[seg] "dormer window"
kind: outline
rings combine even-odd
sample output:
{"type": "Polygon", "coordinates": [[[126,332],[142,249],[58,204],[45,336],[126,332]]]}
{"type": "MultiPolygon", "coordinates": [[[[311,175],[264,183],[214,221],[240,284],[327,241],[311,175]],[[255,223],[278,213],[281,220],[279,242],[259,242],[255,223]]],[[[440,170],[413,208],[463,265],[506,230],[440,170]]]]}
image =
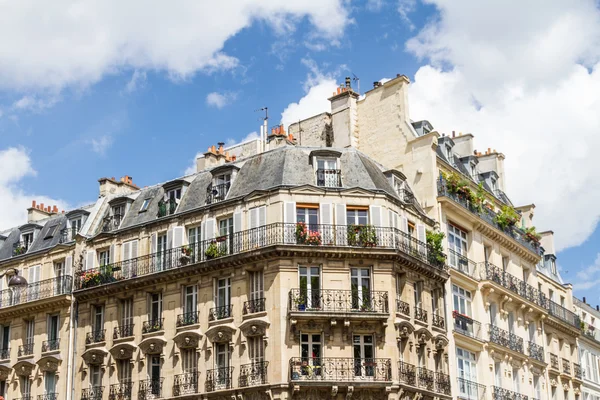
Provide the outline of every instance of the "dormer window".
{"type": "Polygon", "coordinates": [[[207,188],[206,204],[212,204],[226,200],[232,185],[237,175],[239,169],[236,165],[227,164],[214,168],[211,172],[213,176],[212,182],[210,184],[207,188]]]}
{"type": "Polygon", "coordinates": [[[54,235],[58,227],[58,225],[54,225],[49,227],[44,237],[44,240],[49,239],[51,239],[54,235]]]}
{"type": "Polygon", "coordinates": [[[115,227],[119,226],[121,221],[124,216],[125,212],[125,205],[121,204],[121,205],[114,206],[112,209],[112,215],[115,222],[115,227]]]}
{"type": "Polygon", "coordinates": [[[121,198],[114,199],[110,204],[110,210],[108,214],[104,219],[104,222],[102,228],[103,232],[109,232],[115,230],[119,228],[124,218],[129,206],[132,200],[128,198],[119,197],[121,198]]]}
{"type": "Polygon", "coordinates": [[[476,177],[477,174],[476,167],[475,163],[470,163],[470,169],[471,175],[472,177],[476,177]]]}
{"type": "Polygon", "coordinates": [[[494,193],[498,192],[497,191],[497,180],[493,178],[491,180],[491,186],[494,193]]]}
{"type": "Polygon", "coordinates": [[[26,253],[32,244],[34,240],[35,236],[35,229],[31,230],[31,226],[30,224],[27,230],[23,230],[20,237],[20,241],[13,244],[13,256],[21,255],[26,253]]]}
{"type": "Polygon", "coordinates": [[[61,232],[61,243],[65,243],[74,240],[77,234],[81,231],[82,227],[86,220],[89,213],[84,210],[78,209],[67,213],[67,223],[65,228],[61,232]]]}
{"type": "Polygon", "coordinates": [[[451,146],[447,145],[446,146],[446,155],[448,160],[451,161],[452,161],[452,150],[451,146]]]}
{"type": "Polygon", "coordinates": [[[34,237],[34,232],[29,232],[27,233],[23,233],[21,236],[21,241],[25,247],[25,248],[29,248],[29,246],[33,243],[34,237]]]}
{"type": "Polygon", "coordinates": [[[167,194],[167,199],[178,202],[178,200],[182,199],[181,198],[182,192],[181,186],[180,188],[173,189],[168,191],[167,194]]]}
{"type": "Polygon", "coordinates": [[[317,186],[328,187],[341,187],[341,172],[338,166],[338,160],[333,158],[318,158],[316,164],[316,168],[317,186]]]}

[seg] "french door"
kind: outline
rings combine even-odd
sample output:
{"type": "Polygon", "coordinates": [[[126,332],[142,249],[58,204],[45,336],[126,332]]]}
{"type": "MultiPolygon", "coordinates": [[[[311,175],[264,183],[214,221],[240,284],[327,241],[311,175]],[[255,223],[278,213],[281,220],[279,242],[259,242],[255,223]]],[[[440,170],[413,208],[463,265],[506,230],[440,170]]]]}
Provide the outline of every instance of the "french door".
{"type": "Polygon", "coordinates": [[[299,267],[300,287],[300,297],[298,307],[312,308],[316,308],[320,307],[320,297],[321,293],[320,282],[320,267],[299,267]]]}
{"type": "Polygon", "coordinates": [[[321,376],[322,341],[321,334],[301,334],[301,349],[302,367],[301,371],[303,375],[311,377],[314,376],[321,376]]]}
{"type": "Polygon", "coordinates": [[[215,389],[223,389],[228,387],[231,378],[229,368],[229,343],[217,343],[215,346],[215,375],[214,379],[215,383],[215,389]]]}
{"type": "Polygon", "coordinates": [[[351,279],[352,309],[355,309],[369,311],[373,309],[370,289],[371,287],[371,283],[370,268],[351,268],[351,279]]]}
{"type": "Polygon", "coordinates": [[[374,358],[374,343],[372,335],[353,335],[354,370],[355,376],[366,377],[373,377],[375,374],[375,370],[376,366],[374,358]]]}

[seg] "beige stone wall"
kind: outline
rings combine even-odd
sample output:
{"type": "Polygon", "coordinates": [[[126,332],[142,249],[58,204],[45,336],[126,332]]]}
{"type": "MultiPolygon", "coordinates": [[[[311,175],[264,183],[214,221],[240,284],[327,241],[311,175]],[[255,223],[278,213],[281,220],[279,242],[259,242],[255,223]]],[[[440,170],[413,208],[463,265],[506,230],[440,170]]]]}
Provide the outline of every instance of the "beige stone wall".
{"type": "Polygon", "coordinates": [[[331,121],[331,113],[322,113],[307,119],[291,124],[288,128],[288,133],[293,135],[298,145],[305,146],[321,146],[325,147],[327,142],[327,136],[330,131],[331,121]]]}

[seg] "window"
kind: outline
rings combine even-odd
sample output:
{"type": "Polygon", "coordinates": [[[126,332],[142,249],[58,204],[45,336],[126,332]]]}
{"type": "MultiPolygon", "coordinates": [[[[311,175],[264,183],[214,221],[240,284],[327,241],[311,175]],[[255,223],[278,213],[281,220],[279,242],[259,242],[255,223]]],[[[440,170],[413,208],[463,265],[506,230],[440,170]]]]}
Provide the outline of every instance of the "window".
{"type": "Polygon", "coordinates": [[[456,350],[460,397],[470,400],[478,400],[478,391],[475,385],[469,384],[472,382],[477,384],[477,367],[475,354],[469,351],[457,347],[456,350]]]}
{"type": "Polygon", "coordinates": [[[98,257],[99,265],[100,267],[109,265],[110,263],[110,249],[107,249],[103,251],[100,251],[98,257]]]}
{"type": "Polygon", "coordinates": [[[58,226],[59,225],[54,225],[50,227],[49,227],[47,231],[45,237],[44,235],[44,240],[49,239],[53,237],[58,226]]]}
{"type": "Polygon", "coordinates": [[[453,301],[455,326],[455,330],[464,334],[471,336],[473,333],[472,306],[472,293],[456,285],[452,285],[453,301]]]}
{"type": "Polygon", "coordinates": [[[541,391],[540,376],[538,375],[534,375],[533,378],[533,383],[535,395],[536,400],[537,399],[541,399],[541,391]]]}
{"type": "Polygon", "coordinates": [[[296,214],[297,223],[305,223],[310,230],[317,230],[319,221],[318,216],[318,208],[297,207],[296,211],[297,215],[296,214]]]}
{"type": "Polygon", "coordinates": [[[501,364],[500,362],[496,362],[494,363],[495,377],[495,385],[499,387],[502,387],[502,377],[501,364]]]}
{"type": "Polygon", "coordinates": [[[158,326],[156,325],[160,324],[162,328],[162,293],[150,293],[149,315],[148,316],[150,321],[153,326],[158,326]]]}
{"type": "Polygon", "coordinates": [[[507,320],[508,328],[509,333],[514,334],[515,321],[514,314],[511,310],[510,312],[508,312],[507,320]]]}
{"type": "Polygon", "coordinates": [[[168,262],[167,247],[167,234],[161,234],[156,237],[157,242],[156,243],[156,251],[157,255],[156,256],[157,267],[159,271],[169,268],[168,262]]]}
{"type": "Polygon", "coordinates": [[[474,177],[477,175],[476,169],[476,165],[474,163],[470,163],[470,166],[471,176],[474,177]]]}
{"type": "Polygon", "coordinates": [[[368,225],[368,209],[347,209],[346,213],[347,215],[347,225],[368,225]]]}
{"type": "Polygon", "coordinates": [[[25,248],[26,250],[31,245],[34,239],[34,234],[33,232],[29,232],[27,233],[23,233],[21,239],[25,248]]]}
{"type": "Polygon", "coordinates": [[[314,368],[320,366],[322,354],[322,343],[321,334],[301,334],[301,350],[302,364],[306,363],[313,368],[302,368],[302,375],[315,374],[320,374],[320,368],[314,368]]]}
{"type": "Polygon", "coordinates": [[[298,305],[298,310],[302,311],[306,308],[320,307],[320,267],[299,267],[300,302],[298,305]]]}
{"type": "Polygon", "coordinates": [[[140,208],[139,212],[143,212],[147,211],[148,208],[150,204],[151,200],[150,198],[146,198],[148,199],[144,199],[140,208]]]}
{"type": "Polygon", "coordinates": [[[217,343],[215,346],[215,372],[214,370],[215,388],[218,389],[223,389],[227,387],[229,383],[231,378],[229,368],[229,343],[217,343]]]}
{"type": "Polygon", "coordinates": [[[263,271],[250,271],[249,274],[249,301],[247,309],[246,308],[245,313],[253,313],[258,312],[265,311],[265,302],[263,288],[264,288],[263,271]]]}
{"type": "Polygon", "coordinates": [[[188,228],[188,243],[189,243],[191,247],[192,245],[201,241],[201,228],[202,227],[198,226],[196,227],[188,228]]]}
{"type": "Polygon", "coordinates": [[[491,246],[484,246],[484,254],[485,262],[488,263],[491,261],[492,250],[491,246]]]}
{"type": "Polygon", "coordinates": [[[198,365],[198,359],[197,354],[195,349],[182,349],[181,353],[182,357],[182,369],[184,373],[189,374],[194,374],[194,376],[197,371],[198,365]]]}
{"type": "Polygon", "coordinates": [[[554,291],[551,289],[549,289],[549,297],[551,301],[554,301],[554,291]]]}
{"type": "Polygon", "coordinates": [[[416,231],[415,224],[411,222],[408,222],[407,225],[407,232],[410,237],[415,238],[416,238],[415,231],[416,231]]]}
{"type": "Polygon", "coordinates": [[[59,314],[49,315],[48,318],[47,334],[48,336],[48,351],[53,350],[57,350],[59,347],[59,333],[60,329],[59,318],[59,314]]]}
{"type": "Polygon", "coordinates": [[[447,159],[451,162],[453,161],[452,153],[452,149],[451,146],[447,145],[446,146],[446,155],[447,159]]]}
{"type": "Polygon", "coordinates": [[[161,365],[161,357],[156,355],[150,355],[148,362],[148,378],[152,381],[151,388],[151,393],[156,395],[160,394],[161,365]]]}
{"type": "Polygon", "coordinates": [[[528,326],[529,340],[530,342],[535,343],[537,342],[536,337],[537,337],[536,330],[536,324],[534,321],[530,321],[528,326]]]}
{"type": "MultiPolygon", "coordinates": [[[[27,346],[31,346],[31,353],[34,342],[35,334],[35,321],[33,320],[28,320],[26,321],[25,334],[25,340],[24,344],[27,346]]],[[[30,353],[25,353],[28,354],[32,354],[30,353]]]]}
{"type": "Polygon", "coordinates": [[[114,206],[112,209],[112,215],[117,219],[121,219],[124,215],[125,209],[125,205],[121,204],[120,205],[114,206]]]}
{"type": "Polygon", "coordinates": [[[464,272],[468,272],[469,266],[466,259],[467,251],[467,233],[459,228],[449,223],[448,228],[448,234],[449,258],[450,265],[455,267],[464,272]]]}
{"type": "Polygon", "coordinates": [[[177,189],[172,189],[167,192],[167,198],[170,200],[175,200],[176,202],[181,199],[182,189],[183,188],[175,188],[177,189]]]}
{"type": "Polygon", "coordinates": [[[491,187],[493,192],[496,193],[497,189],[497,180],[493,178],[491,180],[491,187]]]}
{"type": "Polygon", "coordinates": [[[332,159],[324,158],[322,159],[317,159],[316,166],[317,182],[317,186],[330,187],[341,187],[340,171],[337,167],[337,159],[332,159]]]}
{"type": "Polygon", "coordinates": [[[4,397],[6,400],[7,392],[7,384],[6,380],[0,380],[0,396],[4,397]]]}
{"type": "Polygon", "coordinates": [[[406,182],[396,177],[393,178],[393,183],[394,189],[396,193],[401,194],[402,192],[405,188],[406,182]]]}
{"type": "Polygon", "coordinates": [[[230,278],[221,278],[217,280],[215,304],[216,310],[215,309],[217,319],[230,318],[231,316],[231,309],[230,278]]]}
{"type": "Polygon", "coordinates": [[[374,354],[374,343],[372,335],[353,335],[354,370],[355,376],[373,377],[375,372],[373,364],[374,354]]]}
{"type": "Polygon", "coordinates": [[[502,259],[502,263],[503,271],[506,272],[508,271],[509,259],[509,257],[505,256],[503,256],[502,259]]]}
{"type": "Polygon", "coordinates": [[[90,387],[93,388],[101,387],[102,385],[102,371],[100,365],[90,365],[90,369],[89,367],[90,373],[90,387]]]}
{"type": "Polygon", "coordinates": [[[423,282],[424,281],[417,281],[419,282],[415,282],[413,286],[414,290],[414,302],[415,306],[420,308],[422,304],[423,282]]]}
{"type": "Polygon", "coordinates": [[[29,377],[22,376],[21,378],[20,376],[21,397],[24,398],[29,399],[31,396],[31,382],[29,377]]]}
{"type": "Polygon", "coordinates": [[[556,275],[557,273],[556,263],[554,259],[550,259],[550,263],[551,271],[552,274],[556,275]]]}
{"type": "Polygon", "coordinates": [[[93,341],[96,342],[104,341],[104,305],[97,305],[93,306],[92,321],[92,331],[93,341]]]}
{"type": "Polygon", "coordinates": [[[227,186],[230,184],[231,180],[231,174],[218,174],[220,175],[216,175],[214,179],[216,185],[223,185],[227,186]]]}
{"type": "Polygon", "coordinates": [[[10,325],[0,325],[0,359],[4,360],[10,358],[10,353],[9,349],[10,343],[10,325]]]}
{"type": "Polygon", "coordinates": [[[198,323],[197,304],[197,289],[196,285],[190,285],[184,287],[184,291],[183,318],[183,325],[187,325],[194,324],[198,323]]]}
{"type": "Polygon", "coordinates": [[[518,368],[514,368],[512,369],[513,385],[513,391],[516,393],[520,393],[519,371],[519,369],[518,368]]]}
{"type": "Polygon", "coordinates": [[[248,338],[248,342],[249,356],[250,362],[254,364],[262,363],[264,360],[264,340],[263,336],[253,336],[248,338]]]}
{"type": "MultiPolygon", "coordinates": [[[[56,393],[56,376],[54,372],[46,372],[44,376],[44,388],[45,394],[49,394],[48,395],[56,393]]],[[[51,396],[48,397],[52,398],[51,396]]]]}
{"type": "Polygon", "coordinates": [[[132,370],[131,361],[127,359],[123,359],[125,360],[118,360],[118,378],[120,383],[127,383],[131,382],[132,370]]]}
{"type": "Polygon", "coordinates": [[[219,220],[219,235],[222,236],[226,236],[232,234],[233,234],[233,217],[228,217],[230,218],[226,218],[219,220]]]}
{"type": "Polygon", "coordinates": [[[120,300],[120,314],[121,316],[119,330],[120,328],[120,337],[128,337],[133,335],[133,299],[131,298],[120,300]]]}
{"type": "Polygon", "coordinates": [[[351,268],[351,278],[352,308],[361,310],[372,311],[371,286],[371,277],[369,268],[351,268]]]}
{"type": "Polygon", "coordinates": [[[72,240],[76,234],[81,230],[82,223],[82,219],[80,218],[77,218],[70,220],[71,234],[72,235],[71,238],[72,240]]]}

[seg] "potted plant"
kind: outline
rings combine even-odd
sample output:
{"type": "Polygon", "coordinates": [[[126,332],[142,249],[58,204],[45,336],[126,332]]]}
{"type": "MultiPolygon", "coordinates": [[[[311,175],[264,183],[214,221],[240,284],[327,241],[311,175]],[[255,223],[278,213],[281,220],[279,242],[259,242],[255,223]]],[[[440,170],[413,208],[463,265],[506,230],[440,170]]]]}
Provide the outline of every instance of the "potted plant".
{"type": "Polygon", "coordinates": [[[498,214],[494,218],[494,220],[499,227],[504,230],[511,228],[517,223],[520,218],[519,214],[510,206],[504,206],[498,214]]]}
{"type": "Polygon", "coordinates": [[[181,247],[181,255],[179,260],[182,265],[187,265],[187,264],[190,260],[191,256],[193,253],[192,249],[189,246],[185,245],[181,247]]]}
{"type": "Polygon", "coordinates": [[[206,258],[208,259],[212,259],[216,258],[220,256],[220,253],[219,248],[216,241],[211,241],[211,242],[205,251],[206,258]]]}
{"type": "Polygon", "coordinates": [[[536,231],[536,229],[533,225],[532,227],[526,228],[524,230],[524,234],[523,236],[526,241],[534,245],[534,246],[538,246],[540,244],[541,236],[536,231]]]}
{"type": "Polygon", "coordinates": [[[446,263],[446,256],[443,251],[443,247],[442,242],[445,235],[443,232],[435,232],[430,230],[426,230],[426,241],[428,245],[430,252],[431,256],[434,257],[435,261],[442,263],[446,263]]]}
{"type": "Polygon", "coordinates": [[[296,237],[297,244],[304,244],[307,238],[307,228],[305,223],[303,222],[298,222],[296,225],[295,235],[296,237]]]}
{"type": "Polygon", "coordinates": [[[305,243],[309,245],[321,245],[321,237],[320,232],[316,231],[310,231],[309,229],[307,237],[305,239],[305,243]]]}
{"type": "Polygon", "coordinates": [[[352,224],[347,226],[347,241],[348,245],[352,246],[356,246],[358,243],[358,233],[360,232],[361,226],[352,224]]]}
{"type": "Polygon", "coordinates": [[[26,250],[25,246],[21,245],[20,245],[14,248],[14,254],[16,255],[20,255],[26,252],[26,250]]]}
{"type": "Polygon", "coordinates": [[[375,228],[371,225],[365,225],[360,227],[359,241],[362,246],[367,247],[373,247],[377,246],[377,236],[375,228]]]}

